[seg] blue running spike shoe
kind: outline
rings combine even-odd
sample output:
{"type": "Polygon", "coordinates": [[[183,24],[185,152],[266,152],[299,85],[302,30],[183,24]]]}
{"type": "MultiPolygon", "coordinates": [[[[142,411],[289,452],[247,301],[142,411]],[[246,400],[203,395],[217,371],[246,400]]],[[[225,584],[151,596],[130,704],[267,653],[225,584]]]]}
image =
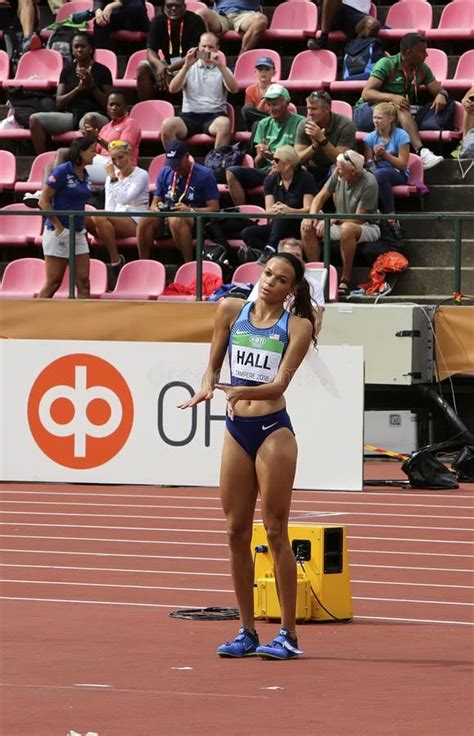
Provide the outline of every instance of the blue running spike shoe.
{"type": "Polygon", "coordinates": [[[298,650],[297,641],[291,637],[287,629],[282,628],[277,636],[270,644],[258,646],[256,650],[257,655],[264,659],[269,659],[286,660],[295,658],[304,653],[299,648],[298,650]]]}
{"type": "Polygon", "coordinates": [[[259,642],[258,636],[255,631],[244,627],[241,627],[238,634],[234,640],[226,643],[218,647],[217,652],[218,656],[223,657],[229,657],[238,658],[250,656],[255,656],[259,642]]]}

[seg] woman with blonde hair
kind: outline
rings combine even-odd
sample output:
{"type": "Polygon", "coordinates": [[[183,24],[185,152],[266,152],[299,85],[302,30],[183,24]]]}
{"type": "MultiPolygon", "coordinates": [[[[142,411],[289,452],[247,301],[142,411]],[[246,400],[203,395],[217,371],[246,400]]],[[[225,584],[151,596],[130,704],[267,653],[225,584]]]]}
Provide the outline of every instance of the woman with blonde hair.
{"type": "MultiPolygon", "coordinates": [[[[148,172],[132,164],[132,148],[126,141],[116,140],[109,143],[108,150],[111,160],[106,166],[107,176],[105,187],[105,211],[114,212],[147,211],[149,206],[149,185],[148,172]]],[[[102,242],[109,252],[112,264],[117,272],[126,260],[119,254],[117,248],[117,239],[135,236],[139,217],[116,217],[112,215],[105,217],[92,216],[93,232],[102,242]]]]}
{"type": "Polygon", "coordinates": [[[408,134],[404,129],[397,127],[398,111],[394,104],[390,102],[381,102],[373,107],[373,116],[374,130],[363,138],[366,163],[376,178],[379,188],[379,204],[381,212],[389,214],[395,213],[395,204],[391,186],[405,184],[408,178],[408,164],[410,145],[410,139],[408,134]]]}
{"type": "MultiPolygon", "coordinates": [[[[264,180],[265,211],[272,214],[306,214],[309,210],[317,187],[313,176],[299,166],[299,156],[291,145],[283,145],[274,152],[271,170],[264,180]]],[[[242,238],[248,247],[244,251],[242,260],[253,260],[257,257],[259,263],[263,264],[276,253],[281,239],[292,236],[299,237],[300,220],[272,218],[267,225],[261,225],[246,227],[242,232],[242,238]]]]}

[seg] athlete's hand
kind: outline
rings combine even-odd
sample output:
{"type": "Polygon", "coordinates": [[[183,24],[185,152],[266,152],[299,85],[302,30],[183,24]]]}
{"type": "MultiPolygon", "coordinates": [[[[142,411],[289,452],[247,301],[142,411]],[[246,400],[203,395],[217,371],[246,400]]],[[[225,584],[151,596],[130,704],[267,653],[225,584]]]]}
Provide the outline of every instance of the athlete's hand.
{"type": "Polygon", "coordinates": [[[226,396],[227,406],[227,414],[230,420],[234,420],[234,407],[236,403],[240,398],[240,392],[239,387],[231,386],[227,384],[216,384],[215,388],[220,390],[224,392],[226,396]]]}
{"type": "Polygon", "coordinates": [[[198,404],[205,400],[209,400],[213,398],[213,389],[201,389],[195,393],[193,397],[187,401],[182,403],[178,405],[178,408],[183,409],[189,408],[198,404]]]}

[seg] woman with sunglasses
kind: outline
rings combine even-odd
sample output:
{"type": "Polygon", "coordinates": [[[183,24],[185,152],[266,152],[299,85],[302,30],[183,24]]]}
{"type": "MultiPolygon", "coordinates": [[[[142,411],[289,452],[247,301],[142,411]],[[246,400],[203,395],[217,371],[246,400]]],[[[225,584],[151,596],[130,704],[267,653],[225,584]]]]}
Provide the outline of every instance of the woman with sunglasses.
{"type": "MultiPolygon", "coordinates": [[[[264,181],[265,209],[267,213],[284,215],[289,214],[298,214],[303,215],[308,213],[317,187],[313,176],[299,166],[299,156],[291,145],[283,145],[274,152],[271,170],[264,181]]],[[[272,218],[267,225],[258,225],[245,228],[242,232],[242,237],[247,247],[242,254],[242,260],[254,260],[258,257],[258,262],[263,264],[277,252],[278,244],[284,237],[298,237],[300,229],[300,220],[292,219],[272,218]]]]}
{"type": "MultiPolygon", "coordinates": [[[[107,177],[105,187],[105,211],[117,212],[140,211],[148,211],[149,201],[149,183],[148,174],[145,170],[133,165],[132,160],[132,147],[125,141],[117,140],[109,143],[108,150],[110,157],[110,162],[106,165],[107,177]]],[[[111,216],[103,217],[96,216],[92,218],[92,226],[91,231],[100,239],[110,255],[112,263],[124,262],[124,258],[119,255],[117,248],[117,239],[135,237],[138,220],[138,216],[122,217],[111,216]]]]}
{"type": "Polygon", "coordinates": [[[184,409],[211,399],[216,389],[225,392],[227,403],[226,429],[221,463],[220,484],[221,500],[227,523],[232,576],[240,613],[241,627],[235,639],[218,647],[217,656],[232,658],[252,656],[283,660],[300,656],[295,628],[296,602],[296,564],[288,536],[288,522],[297,455],[297,445],[283,394],[315,338],[315,322],[303,261],[289,253],[278,253],[269,260],[260,279],[259,296],[254,303],[231,298],[221,300],[216,313],[209,363],[202,379],[201,389],[188,401],[179,406],[184,409]],[[268,645],[260,645],[254,622],[254,573],[251,549],[252,526],[257,497],[260,491],[261,513],[274,563],[281,614],[281,629],[276,638],[268,645]],[[228,350],[231,378],[231,385],[220,383],[220,372],[228,350]],[[295,296],[289,313],[284,305],[290,295],[295,296]]]}
{"type": "Polygon", "coordinates": [[[410,139],[408,134],[404,129],[397,127],[398,117],[398,110],[392,102],[381,102],[373,107],[373,116],[374,130],[363,138],[366,164],[377,180],[379,191],[379,206],[382,213],[395,214],[395,204],[391,186],[405,184],[408,179],[408,165],[410,146],[410,139]]]}

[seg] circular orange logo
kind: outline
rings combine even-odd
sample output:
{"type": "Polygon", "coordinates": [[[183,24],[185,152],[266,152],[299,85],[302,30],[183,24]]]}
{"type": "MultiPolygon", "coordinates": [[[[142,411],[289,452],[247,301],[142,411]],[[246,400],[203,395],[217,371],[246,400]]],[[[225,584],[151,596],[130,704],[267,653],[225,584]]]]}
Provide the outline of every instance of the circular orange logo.
{"type": "Polygon", "coordinates": [[[127,440],[133,424],[133,401],[128,385],[118,370],[102,358],[87,354],[73,354],[57,359],[44,368],[33,384],[28,401],[28,422],[35,441],[45,455],[62,466],[77,469],[86,469],[102,465],[117,455],[127,440]]]}

